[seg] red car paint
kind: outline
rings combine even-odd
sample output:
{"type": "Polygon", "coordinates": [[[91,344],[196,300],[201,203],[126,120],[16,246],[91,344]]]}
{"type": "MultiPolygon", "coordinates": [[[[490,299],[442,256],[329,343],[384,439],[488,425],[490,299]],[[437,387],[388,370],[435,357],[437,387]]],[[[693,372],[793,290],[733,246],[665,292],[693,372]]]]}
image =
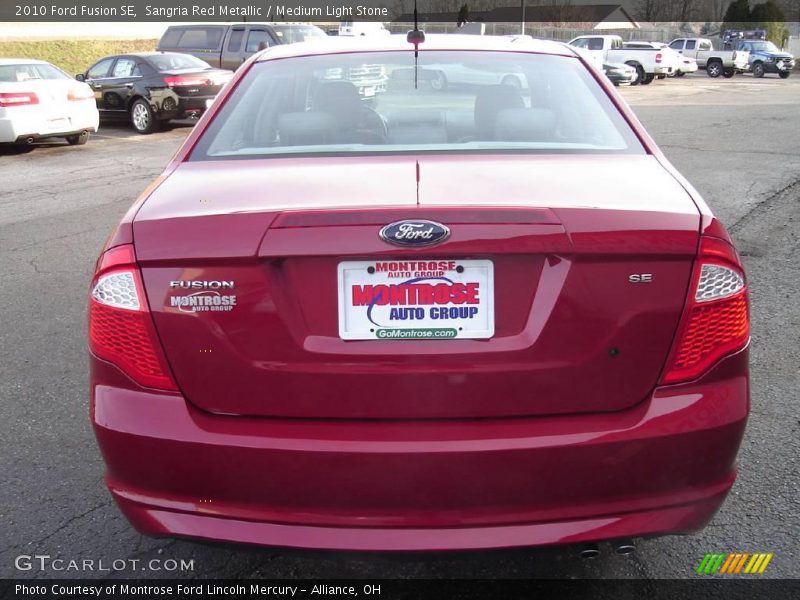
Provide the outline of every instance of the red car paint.
{"type": "MultiPolygon", "coordinates": [[[[337,549],[433,550],[542,545],[691,532],[704,526],[718,509],[735,479],[735,458],[749,410],[746,291],[702,305],[693,300],[704,263],[742,273],[727,234],[690,185],[671,167],[613,88],[587,64],[646,149],[645,155],[405,155],[186,162],[197,140],[255,61],[313,53],[301,46],[269,52],[245,65],[203,118],[165,172],[123,219],[100,259],[94,282],[116,273],[133,273],[141,305],[129,329],[115,331],[99,301],[90,299],[92,420],[106,464],[109,489],[127,517],[141,532],[272,545],[337,549]],[[491,338],[444,341],[343,341],[337,333],[336,268],[341,260],[488,259],[495,265],[495,333],[491,338]],[[408,250],[386,244],[376,235],[383,225],[402,219],[428,219],[448,225],[452,235],[440,245],[408,250]],[[235,297],[235,309],[187,314],[171,299],[186,292],[171,282],[218,282],[220,294],[235,297]],[[678,369],[675,361],[696,351],[706,358],[678,369]],[[650,284],[634,285],[630,276],[650,275],[650,284]]],[[[534,50],[572,54],[559,45],[534,50]]],[[[436,42],[451,50],[466,42],[436,42]]]]}

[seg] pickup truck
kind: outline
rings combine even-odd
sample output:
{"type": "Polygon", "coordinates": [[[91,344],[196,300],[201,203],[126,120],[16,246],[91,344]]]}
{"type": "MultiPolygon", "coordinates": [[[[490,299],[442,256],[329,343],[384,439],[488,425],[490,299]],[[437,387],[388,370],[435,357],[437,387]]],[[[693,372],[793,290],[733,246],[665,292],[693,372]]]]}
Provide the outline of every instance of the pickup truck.
{"type": "Polygon", "coordinates": [[[260,50],[276,45],[318,39],[328,39],[324,31],[314,25],[305,23],[247,23],[229,24],[207,24],[175,25],[168,27],[159,42],[157,50],[164,52],[178,52],[192,55],[208,63],[214,67],[235,70],[251,56],[260,50]]]}
{"type": "Polygon", "coordinates": [[[652,48],[625,48],[621,37],[617,35],[587,35],[577,37],[570,41],[569,45],[582,49],[591,56],[600,69],[603,63],[623,63],[633,67],[637,70],[637,78],[630,85],[647,84],[652,82],[654,78],[671,74],[671,67],[663,62],[664,55],[660,50],[652,48]]]}
{"type": "Polygon", "coordinates": [[[715,50],[710,39],[703,38],[676,38],[669,43],[669,47],[686,57],[695,59],[699,68],[705,69],[709,77],[715,78],[721,75],[727,78],[733,77],[737,73],[744,72],[748,67],[748,52],[744,50],[715,50]]]}
{"type": "Polygon", "coordinates": [[[763,77],[765,73],[777,73],[779,77],[784,79],[788,78],[795,65],[795,60],[792,55],[777,48],[772,42],[765,40],[745,40],[738,43],[737,52],[748,52],[748,70],[757,78],[763,77]]]}
{"type": "Polygon", "coordinates": [[[665,74],[659,74],[657,78],[662,79],[667,76],[672,76],[677,74],[680,70],[683,58],[680,54],[662,44],[656,42],[640,41],[628,41],[623,44],[624,48],[630,50],[659,50],[662,54],[661,64],[668,67],[669,71],[665,74]]]}

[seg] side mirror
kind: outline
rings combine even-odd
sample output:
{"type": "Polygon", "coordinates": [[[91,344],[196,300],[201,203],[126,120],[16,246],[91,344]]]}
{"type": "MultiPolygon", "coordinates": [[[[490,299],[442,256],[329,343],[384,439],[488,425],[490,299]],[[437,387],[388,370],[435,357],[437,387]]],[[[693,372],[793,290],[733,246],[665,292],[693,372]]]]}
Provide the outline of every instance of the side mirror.
{"type": "Polygon", "coordinates": [[[80,73],[75,75],[75,79],[82,82],[85,81],[85,77],[84,74],[80,73]]]}

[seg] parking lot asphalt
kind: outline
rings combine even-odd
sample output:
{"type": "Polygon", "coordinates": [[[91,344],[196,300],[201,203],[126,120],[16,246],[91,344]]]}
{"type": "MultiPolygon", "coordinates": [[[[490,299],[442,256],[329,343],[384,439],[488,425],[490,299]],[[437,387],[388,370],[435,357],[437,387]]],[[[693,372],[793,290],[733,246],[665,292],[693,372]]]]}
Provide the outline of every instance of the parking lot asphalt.
{"type": "Polygon", "coordinates": [[[752,294],[752,414],[739,457],[740,475],[732,494],[708,528],[694,535],[639,541],[637,552],[627,557],[613,555],[608,547],[592,562],[578,558],[574,548],[426,554],[370,554],[292,551],[145,538],[135,532],[117,510],[103,484],[103,466],[88,420],[85,302],[94,259],[109,232],[147,183],[157,175],[190,129],[184,125],[150,136],[140,136],[121,126],[106,126],[84,147],[48,144],[26,153],[0,152],[0,321],[2,325],[0,451],[0,577],[109,577],[108,571],[17,571],[14,560],[20,555],[48,555],[68,560],[162,559],[193,560],[193,570],[182,573],[125,569],[113,575],[160,577],[415,577],[454,578],[599,577],[690,578],[705,552],[772,552],[775,556],[763,577],[797,578],[800,523],[800,424],[797,408],[800,361],[800,238],[800,74],[787,80],[743,76],[717,81],[700,74],[621,90],[668,157],[698,189],[732,233],[744,258],[752,294]]]}

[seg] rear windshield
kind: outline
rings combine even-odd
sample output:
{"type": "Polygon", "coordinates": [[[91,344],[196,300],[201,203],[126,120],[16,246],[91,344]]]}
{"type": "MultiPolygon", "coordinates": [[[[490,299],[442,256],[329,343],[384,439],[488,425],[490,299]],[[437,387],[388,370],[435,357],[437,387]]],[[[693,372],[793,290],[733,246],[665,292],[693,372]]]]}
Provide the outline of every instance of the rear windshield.
{"type": "Polygon", "coordinates": [[[212,68],[209,64],[202,60],[190,55],[173,53],[165,53],[161,54],[148,56],[149,62],[160,72],[193,69],[208,69],[212,68]]]}
{"type": "Polygon", "coordinates": [[[72,79],[57,68],[49,64],[33,64],[0,65],[0,82],[20,82],[34,80],[47,80],[72,79]]]}
{"type": "Polygon", "coordinates": [[[190,160],[213,160],[288,155],[419,152],[511,152],[644,153],[635,135],[587,69],[576,58],[516,52],[420,51],[417,68],[412,51],[336,54],[267,61],[254,65],[201,137],[190,160]]]}

